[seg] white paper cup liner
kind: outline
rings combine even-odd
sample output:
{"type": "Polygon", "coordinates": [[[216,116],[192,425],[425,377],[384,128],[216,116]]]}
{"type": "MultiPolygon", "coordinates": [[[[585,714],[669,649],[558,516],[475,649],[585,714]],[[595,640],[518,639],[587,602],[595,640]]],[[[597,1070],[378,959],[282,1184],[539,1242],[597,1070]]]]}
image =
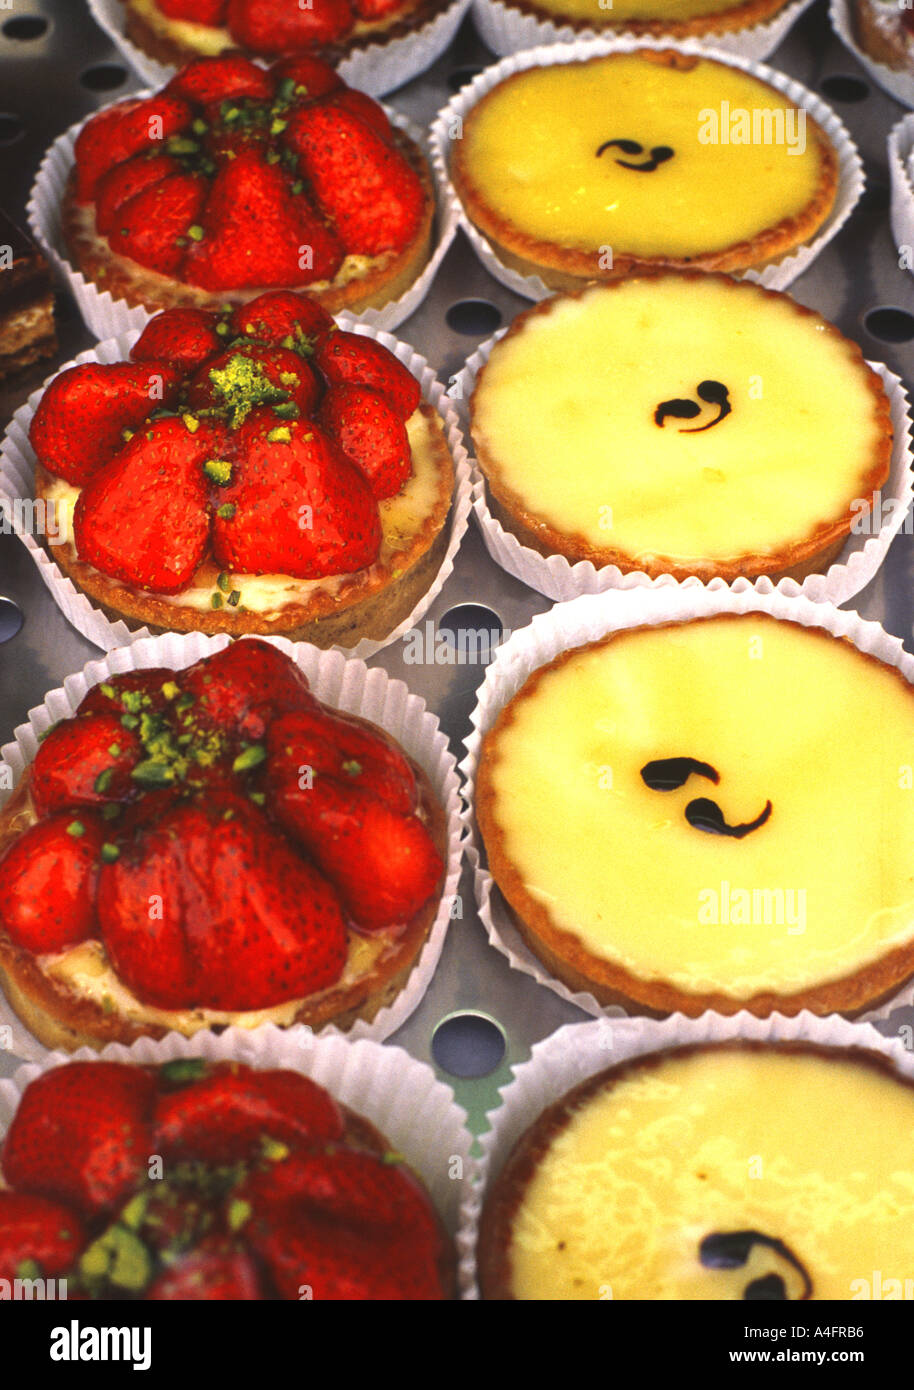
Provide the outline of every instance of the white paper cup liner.
{"type": "Polygon", "coordinates": [[[690,40],[679,44],[661,40],[622,38],[586,40],[543,46],[510,55],[485,70],[459,92],[439,112],[431,128],[430,139],[433,163],[445,198],[459,211],[460,223],[482,263],[498,281],[516,293],[531,300],[540,300],[553,293],[537,275],[525,275],[503,264],[489,242],[465,214],[448,172],[455,131],[460,131],[471,108],[500,81],[527,68],[565,64],[613,53],[627,53],[642,49],[669,50],[715,59],[765,81],[810,113],[829,138],[838,157],[838,187],[834,205],[824,225],[811,241],[771,265],[735,274],[734,278],[745,278],[771,289],[785,289],[806,269],[843,226],[861,196],[865,184],[862,162],[848,131],[832,109],[813,92],[791,78],[764,65],[690,40]]]}
{"type": "MultiPolygon", "coordinates": [[[[448,835],[446,874],[439,909],[426,942],[406,984],[392,1004],[381,1009],[370,1023],[359,1019],[346,1033],[347,1038],[382,1041],[400,1027],[417,1007],[429,985],[442,950],[461,871],[464,837],[459,782],[454,758],[437,719],[402,681],[391,679],[382,668],[371,669],[337,651],[322,651],[310,645],[270,637],[264,638],[291,657],[304,672],[315,695],[330,706],[362,717],[385,729],[424,770],[447,817],[448,835]]],[[[226,636],[208,637],[201,634],[166,634],[122,647],[66,678],[64,685],[49,693],[44,704],[29,711],[27,721],[14,730],[13,741],[0,748],[0,766],[5,764],[15,785],[36,755],[42,733],[57,721],[71,716],[88,689],[109,676],[147,667],[182,668],[230,644],[226,636]]],[[[0,1023],[11,1027],[11,1052],[27,1060],[42,1059],[49,1051],[31,1035],[0,992],[0,1023]]],[[[300,1024],[287,1031],[309,1037],[314,1030],[300,1024]]],[[[330,1024],[320,1034],[340,1036],[341,1030],[330,1024]]]]}
{"type": "Polygon", "coordinates": [[[903,258],[900,262],[914,275],[914,185],[910,170],[911,157],[914,152],[914,114],[903,117],[892,129],[888,137],[887,151],[891,188],[890,221],[896,246],[903,258]]]}
{"type": "MultiPolygon", "coordinates": [[[[868,1024],[851,1023],[833,1014],[823,1019],[806,1011],[790,1019],[778,1014],[760,1020],[745,1012],[726,1018],[710,1012],[693,1021],[678,1013],[662,1021],[593,1022],[567,1025],[533,1047],[531,1059],[516,1068],[512,1080],[502,1089],[499,1106],[488,1114],[491,1127],[482,1137],[482,1186],[470,1205],[471,1239],[475,1250],[484,1187],[499,1173],[517,1142],[543,1111],[588,1077],[634,1058],[680,1046],[725,1042],[742,1039],[771,1043],[802,1042],[838,1049],[861,1049],[887,1057],[901,1076],[914,1079],[914,1059],[899,1040],[889,1041],[868,1024]]],[[[470,1296],[479,1297],[478,1286],[470,1296]]]]}
{"type": "MultiPolygon", "coordinates": [[[[355,51],[338,65],[338,71],[346,82],[374,96],[385,94],[417,76],[441,56],[450,44],[472,0],[454,0],[449,6],[413,32],[395,39],[377,42],[355,51]]],[[[152,85],[165,85],[178,68],[156,61],[126,36],[126,14],[122,0],[88,0],[90,12],[97,23],[107,34],[137,73],[152,85]]]]}
{"type": "Polygon", "coordinates": [[[112,1043],[99,1054],[83,1048],[70,1057],[60,1052],[47,1053],[39,1062],[20,1066],[11,1079],[0,1080],[0,1147],[26,1087],[40,1075],[71,1060],[97,1060],[154,1065],[189,1056],[201,1056],[213,1061],[233,1060],[262,1069],[287,1068],[308,1076],[333,1094],[337,1100],[370,1121],[423,1179],[436,1207],[457,1246],[459,1261],[459,1290],[465,1298],[472,1288],[473,1266],[470,1208],[477,1179],[478,1163],[470,1154],[472,1139],[466,1127],[466,1114],[456,1103],[449,1087],[436,1079],[433,1069],[399,1049],[367,1040],[353,1041],[337,1036],[316,1038],[301,1031],[288,1033],[269,1025],[253,1034],[234,1028],[221,1035],[203,1034],[189,1040],[173,1035],[159,1042],[144,1039],[129,1048],[112,1043]]]}
{"type": "MultiPolygon", "coordinates": [[[[35,456],[29,440],[29,427],[42,394],[55,372],[14,415],[0,449],[0,507],[6,507],[14,528],[36,564],[42,578],[67,620],[86,638],[105,651],[151,636],[148,628],[131,629],[123,620],[110,620],[62,571],[27,525],[21,524],[22,503],[35,498],[35,456]]],[[[453,569],[455,558],[467,526],[472,500],[470,466],[456,414],[434,371],[421,355],[386,332],[374,330],[341,314],[336,318],[341,327],[376,340],[393,352],[422,385],[423,398],[438,411],[454,464],[455,487],[449,520],[449,541],[442,563],[433,581],[412,612],[383,639],[361,638],[347,653],[365,660],[396,640],[418,623],[436,598],[453,569]]],[[[141,330],[135,329],[98,344],[58,370],[89,362],[114,363],[125,360],[141,330]]]]}
{"type": "Polygon", "coordinates": [[[853,30],[850,7],[847,0],[830,0],[829,15],[833,28],[846,48],[850,51],[874,82],[898,102],[909,107],[914,107],[914,71],[897,70],[875,60],[858,45],[853,30]]]}
{"type": "MultiPolygon", "coordinates": [[[[630,1016],[621,1006],[602,1007],[590,992],[575,992],[553,977],[526,944],[511,919],[510,912],[487,867],[482,839],[475,821],[476,780],[483,739],[501,712],[531,674],[566,650],[597,641],[612,633],[632,628],[682,622],[723,613],[763,613],[808,627],[817,627],[853,643],[857,648],[898,669],[907,681],[914,685],[914,657],[905,651],[901,641],[887,633],[880,624],[860,618],[855,612],[778,593],[667,587],[651,590],[635,588],[608,595],[585,595],[540,614],[498,648],[479,689],[460,769],[464,778],[465,819],[468,832],[467,856],[473,871],[478,910],[492,945],[517,969],[592,1016],[617,1019],[630,1016]]],[[[859,1015],[858,1019],[884,1018],[897,1008],[914,1003],[914,977],[889,998],[859,1015]]],[[[631,1014],[639,1017],[636,1005],[631,1014]]]]}
{"type": "MultiPolygon", "coordinates": [[[[559,42],[570,43],[582,39],[606,37],[607,29],[577,28],[569,23],[562,24],[559,19],[549,20],[525,13],[502,0],[474,0],[473,11],[474,26],[488,48],[501,57],[529,48],[559,42]]],[[[813,0],[792,0],[770,20],[732,32],[714,33],[695,38],[695,42],[723,53],[731,53],[753,61],[761,61],[767,58],[786,36],[793,24],[810,5],[813,0]]]]}
{"type": "MultiPolygon", "coordinates": [[[[159,310],[138,306],[130,307],[125,300],[114,298],[108,289],[101,290],[70,263],[61,226],[62,203],[74,163],[74,144],[81,130],[97,112],[72,126],[54,141],[45,154],[33,184],[27,210],[29,226],[61,278],[73,295],[85,324],[100,341],[134,330],[141,330],[159,310]]],[[[433,252],[423,271],[401,297],[379,308],[365,308],[357,317],[346,310],[336,318],[347,327],[357,321],[378,330],[392,330],[415,311],[427,295],[438,269],[454,237],[460,220],[459,209],[440,197],[437,205],[433,252]]],[[[426,134],[390,107],[384,108],[393,126],[404,131],[428,157],[426,134]]],[[[143,98],[154,94],[154,89],[147,89],[130,95],[143,98]]],[[[297,287],[307,294],[308,287],[297,287]]]]}
{"type": "MultiPolygon", "coordinates": [[[[694,576],[680,582],[669,574],[653,578],[643,571],[624,572],[614,565],[597,568],[589,560],[572,563],[561,555],[544,556],[524,544],[495,517],[489,507],[485,476],[472,454],[473,510],[490,557],[504,570],[554,601],[566,601],[581,595],[620,589],[681,587],[731,590],[737,593],[754,589],[760,593],[778,592],[787,596],[803,596],[817,602],[843,603],[862,590],[876,575],[905,519],[914,494],[911,439],[912,422],[906,392],[899,378],[881,363],[870,363],[883,382],[890,404],[894,439],[889,477],[880,491],[878,514],[884,521],[876,534],[851,534],[839,555],[824,574],[811,574],[801,582],[787,576],[774,583],[768,578],[726,580],[718,578],[706,582],[694,576]]],[[[503,330],[482,344],[455,379],[450,395],[462,406],[465,437],[472,451],[468,417],[469,403],[477,378],[491,351],[507,330],[503,330]]],[[[912,237],[914,233],[914,200],[912,196],[912,237]]]]}

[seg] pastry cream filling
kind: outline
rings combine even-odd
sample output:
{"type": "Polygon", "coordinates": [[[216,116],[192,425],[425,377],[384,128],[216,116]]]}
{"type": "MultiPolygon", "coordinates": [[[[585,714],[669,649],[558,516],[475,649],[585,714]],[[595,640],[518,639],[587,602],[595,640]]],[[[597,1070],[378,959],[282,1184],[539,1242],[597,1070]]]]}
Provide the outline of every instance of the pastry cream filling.
{"type": "Polygon", "coordinates": [[[581,250],[682,258],[731,247],[804,212],[821,186],[822,156],[802,113],[775,89],[740,71],[703,58],[688,72],[671,69],[633,54],[526,70],[492,90],[466,118],[463,162],[482,201],[517,231],[551,244],[581,250]],[[747,112],[750,137],[753,111],[770,113],[770,128],[760,124],[757,143],[733,143],[735,113],[747,112]],[[650,172],[621,166],[619,160],[643,165],[658,146],[674,152],[650,172]],[[596,154],[605,141],[637,141],[643,153],[625,153],[617,147],[596,154]]]}
{"type": "MultiPolygon", "coordinates": [[[[434,509],[438,495],[439,473],[436,464],[435,432],[443,433],[442,423],[436,412],[426,415],[420,407],[408,420],[407,429],[413,464],[411,475],[398,494],[379,503],[383,537],[377,565],[389,565],[408,544],[434,509]]],[[[226,612],[252,612],[270,617],[290,603],[305,603],[319,591],[336,593],[356,577],[352,573],[311,580],[303,580],[276,574],[253,575],[230,572],[227,590],[240,590],[241,597],[236,608],[226,608],[226,612]]],[[[80,489],[56,477],[47,488],[47,496],[55,505],[55,522],[61,536],[73,540],[73,514],[80,489]]],[[[176,595],[159,595],[163,600],[178,606],[210,611],[217,587],[214,583],[193,584],[176,595]]]]}
{"type": "Polygon", "coordinates": [[[612,0],[612,4],[597,0],[535,0],[538,8],[562,16],[585,21],[601,26],[609,24],[617,26],[629,20],[671,22],[731,12],[738,7],[739,0],[612,0]]]}
{"type": "Polygon", "coordinates": [[[579,298],[557,300],[495,346],[473,398],[471,432],[496,482],[512,492],[529,514],[565,534],[645,563],[658,558],[684,563],[773,553],[810,536],[817,526],[844,515],[862,490],[882,428],[869,371],[825,321],[798,312],[792,301],[713,277],[706,279],[669,277],[589,290],[579,298]],[[728,410],[700,399],[697,387],[710,382],[724,388],[728,410]],[[693,418],[656,417],[661,406],[686,401],[696,410],[693,418]]]}
{"type": "Polygon", "coordinates": [[[700,1262],[701,1243],[713,1234],[753,1231],[783,1243],[808,1274],[815,1300],[889,1296],[888,1280],[914,1280],[914,1174],[909,1161],[914,1145],[914,1090],[866,1066],[814,1055],[716,1050],[662,1060],[655,1069],[638,1069],[578,1109],[541,1158],[514,1221],[510,1252],[515,1296],[526,1299],[740,1299],[748,1282],[773,1275],[782,1278],[788,1298],[798,1298],[803,1276],[778,1252],[758,1242],[742,1268],[711,1269],[700,1262]]]}
{"type": "MultiPolygon", "coordinates": [[[[65,985],[77,996],[128,1022],[165,1026],[187,1035],[215,1025],[232,1025],[253,1030],[267,1022],[280,1026],[291,1025],[305,998],[294,999],[269,1008],[245,1011],[223,1011],[211,1009],[165,1010],[142,1002],[115,974],[101,940],[91,939],[56,954],[37,957],[38,964],[51,978],[65,985]]],[[[354,983],[366,976],[391,944],[384,934],[371,938],[357,935],[350,931],[348,935],[348,951],[342,974],[331,988],[308,996],[307,1002],[314,1005],[326,994],[354,983]]]]}
{"type": "Polygon", "coordinates": [[[531,896],[547,908],[553,925],[572,934],[591,955],[616,964],[642,980],[664,980],[687,993],[719,992],[739,1001],[768,990],[786,995],[853,974],[914,937],[914,696],[897,673],[831,636],[755,613],[622,633],[597,648],[580,651],[542,676],[531,695],[517,698],[498,735],[491,769],[492,815],[504,838],[503,848],[531,896]],[[694,771],[677,790],[652,790],[641,774],[649,762],[690,757],[718,773],[718,783],[694,771]],[[704,831],[686,818],[687,807],[695,800],[713,800],[729,828],[764,822],[740,837],[704,831]]]}

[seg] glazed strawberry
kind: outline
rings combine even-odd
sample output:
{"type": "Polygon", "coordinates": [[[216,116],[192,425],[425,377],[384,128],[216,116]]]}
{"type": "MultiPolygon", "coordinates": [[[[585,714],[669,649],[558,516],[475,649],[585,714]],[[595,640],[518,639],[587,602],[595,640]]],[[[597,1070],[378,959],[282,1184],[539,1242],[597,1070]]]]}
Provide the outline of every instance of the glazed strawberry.
{"type": "Polygon", "coordinates": [[[393,129],[383,108],[379,103],[360,90],[346,87],[333,92],[328,99],[327,105],[344,110],[358,117],[371,127],[388,143],[393,139],[393,129]]]}
{"type": "Polygon", "coordinates": [[[275,290],[263,294],[246,304],[235,308],[230,319],[230,327],[236,335],[244,335],[265,343],[301,351],[307,347],[314,348],[336,329],[335,321],[320,305],[304,296],[285,290],[275,290]]]}
{"type": "Polygon", "coordinates": [[[99,877],[98,917],[107,951],[120,978],[145,1002],[166,1008],[204,1007],[227,1010],[264,1008],[326,988],[338,979],[346,956],[346,933],[335,893],[321,875],[292,850],[248,800],[224,797],[216,804],[206,799],[177,806],[150,828],[143,828],[115,862],[104,864],[99,877]],[[153,917],[150,902],[159,908],[153,917]]]}
{"type": "Polygon", "coordinates": [[[326,393],[317,416],[318,421],[357,465],[369,482],[375,497],[381,499],[397,495],[411,474],[412,462],[409,441],[404,423],[397,411],[380,393],[369,387],[350,384],[333,385],[326,393]]]}
{"type": "Polygon", "coordinates": [[[75,1205],[83,1214],[90,1215],[110,1209],[145,1177],[152,1148],[148,1120],[153,1100],[154,1082],[151,1075],[139,1067],[107,1062],[75,1062],[52,1069],[33,1080],[23,1095],[3,1146],[2,1169],[7,1183],[23,1192],[53,1197],[75,1205]]]}
{"type": "MultiPolygon", "coordinates": [[[[292,402],[301,416],[309,417],[316,408],[321,392],[321,385],[315,372],[300,356],[284,347],[252,343],[231,349],[204,364],[187,385],[187,400],[191,411],[212,406],[227,406],[235,416],[239,407],[245,411],[255,404],[276,404],[292,402]]],[[[276,423],[282,423],[281,416],[276,416],[276,423]]]]}
{"type": "Polygon", "coordinates": [[[269,164],[257,149],[244,151],[221,168],[213,181],[202,220],[203,236],[190,247],[183,272],[189,282],[207,289],[284,286],[334,278],[344,256],[337,237],[314,212],[309,212],[304,199],[292,197],[288,177],[278,164],[269,164]]]}
{"type": "Polygon", "coordinates": [[[267,100],[272,96],[274,85],[271,75],[241,55],[226,54],[213,57],[204,57],[193,60],[180,70],[167,86],[166,91],[200,106],[208,106],[213,103],[244,98],[267,100]]]}
{"type": "Polygon", "coordinates": [[[239,432],[238,456],[230,485],[223,490],[223,503],[213,520],[213,548],[217,561],[225,568],[242,573],[282,573],[305,579],[356,571],[374,562],[380,550],[381,530],[377,504],[363,475],[324,433],[304,419],[279,423],[268,408],[255,410],[239,432]]]}
{"type": "Polygon", "coordinates": [[[193,119],[191,108],[181,98],[165,93],[160,93],[153,97],[141,100],[131,100],[102,111],[88,121],[76,138],[74,152],[76,167],[76,194],[78,202],[88,202],[94,197],[99,181],[108,170],[143,151],[162,153],[164,141],[188,127],[193,119]]]}
{"type": "Polygon", "coordinates": [[[353,8],[360,19],[370,22],[376,22],[387,18],[403,8],[403,0],[353,0],[353,8]]]}
{"type": "Polygon", "coordinates": [[[193,432],[181,417],[156,420],[125,444],[101,473],[91,480],[79,496],[74,513],[74,537],[81,558],[112,577],[161,593],[176,593],[190,582],[205,552],[209,533],[209,482],[204,465],[220,459],[223,442],[219,426],[196,420],[193,432]]]}
{"type": "Polygon", "coordinates": [[[224,24],[227,0],[157,0],[157,7],[167,18],[185,21],[203,25],[220,26],[224,24]]]}
{"type": "Polygon", "coordinates": [[[60,373],[44,391],[30,426],[29,438],[39,463],[50,472],[78,486],[87,482],[124,443],[123,430],[137,428],[154,410],[169,406],[176,396],[178,375],[163,361],[147,361],[141,364],[83,364],[60,373]]]}
{"type": "MultiPolygon", "coordinates": [[[[295,1148],[340,1139],[344,1131],[341,1113],[330,1095],[307,1077],[285,1070],[257,1071],[233,1062],[204,1066],[201,1078],[158,1097],[154,1117],[156,1150],[170,1160],[191,1158],[216,1163],[258,1158],[264,1153],[264,1139],[295,1148]]],[[[182,1059],[178,1067],[190,1065],[198,1059],[182,1059]]],[[[164,1080],[167,1085],[169,1067],[166,1063],[164,1080]]]]}
{"type": "Polygon", "coordinates": [[[440,1267],[443,1245],[437,1219],[422,1188],[404,1166],[370,1154],[341,1148],[322,1153],[297,1153],[271,1167],[268,1173],[256,1173],[240,1191],[253,1213],[244,1234],[263,1259],[282,1298],[298,1299],[302,1285],[309,1286],[313,1300],[440,1299],[443,1295],[440,1267]]]}
{"type": "Polygon", "coordinates": [[[352,332],[337,331],[318,347],[314,361],[330,385],[339,384],[356,384],[370,387],[380,393],[406,421],[418,407],[421,400],[421,389],[418,382],[401,362],[380,342],[352,332]]]}
{"type": "Polygon", "coordinates": [[[406,159],[358,115],[327,102],[298,109],[291,114],[283,140],[299,156],[299,167],[308,180],[318,208],[328,217],[345,249],[370,256],[403,249],[415,238],[424,216],[425,194],[422,183],[406,159]]]}
{"type": "Polygon", "coordinates": [[[212,1238],[179,1259],[156,1278],[146,1291],[145,1298],[152,1301],[171,1300],[223,1300],[242,1301],[263,1299],[264,1295],[257,1267],[249,1255],[218,1238],[212,1238]]]}
{"type": "Polygon", "coordinates": [[[221,354],[224,347],[224,340],[217,331],[218,319],[212,313],[196,308],[180,307],[163,311],[151,320],[131,350],[130,356],[135,363],[156,360],[167,362],[182,373],[191,373],[203,363],[221,354]]]}
{"type": "Polygon", "coordinates": [[[294,711],[320,710],[320,706],[311,693],[306,679],[297,666],[274,645],[256,638],[246,638],[231,643],[221,651],[204,658],[180,673],[181,688],[188,703],[181,715],[181,728],[197,733],[224,732],[234,743],[240,740],[256,743],[264,739],[271,720],[294,711]]]}
{"type": "Polygon", "coordinates": [[[95,935],[95,890],[107,829],[102,819],[89,811],[59,813],[38,821],[17,838],[0,860],[0,873],[4,886],[4,897],[0,904],[0,929],[5,929],[14,942],[35,954],[53,953],[95,935]]]}
{"type": "Polygon", "coordinates": [[[346,34],[352,26],[353,18],[349,0],[313,0],[307,7],[290,4],[288,0],[228,0],[226,23],[231,35],[241,47],[260,55],[276,55],[305,48],[315,44],[330,43],[346,34]]]}
{"type": "Polygon", "coordinates": [[[301,98],[317,99],[335,90],[342,89],[345,85],[337,72],[331,65],[312,55],[302,53],[282,59],[273,65],[271,70],[279,90],[289,90],[282,85],[287,82],[292,86],[289,94],[301,98]]]}
{"type": "Polygon", "coordinates": [[[147,188],[119,208],[110,239],[114,250],[161,274],[173,274],[181,267],[195,231],[201,230],[199,221],[209,190],[207,182],[202,176],[183,172],[171,175],[147,188]]]}
{"type": "Polygon", "coordinates": [[[130,774],[142,757],[142,748],[133,730],[126,728],[115,713],[101,713],[87,717],[66,719],[55,726],[41,743],[31,769],[30,787],[32,798],[39,815],[47,815],[59,809],[103,805],[106,801],[122,799],[135,789],[130,774]]]}
{"type": "Polygon", "coordinates": [[[73,1266],[85,1242],[85,1233],[82,1222],[74,1211],[59,1203],[39,1196],[0,1189],[0,1279],[12,1281],[17,1278],[38,1277],[57,1278],[66,1274],[73,1266]]]}
{"type": "Polygon", "coordinates": [[[311,786],[302,787],[301,778],[274,783],[273,766],[268,763],[267,787],[272,810],[289,832],[307,849],[320,869],[332,881],[351,920],[366,931],[410,920],[430,898],[440,880],[443,864],[427,829],[415,815],[402,815],[362,788],[347,786],[333,777],[317,774],[311,786]]]}
{"type": "Polygon", "coordinates": [[[116,165],[99,180],[96,190],[96,225],[99,232],[108,236],[116,226],[118,211],[133,198],[170,175],[180,172],[180,167],[177,161],[167,154],[142,155],[116,165]]]}
{"type": "Polygon", "coordinates": [[[279,789],[299,782],[302,766],[335,778],[343,785],[369,792],[399,814],[408,815],[415,811],[418,799],[416,780],[408,759],[399,747],[380,730],[366,727],[353,718],[320,706],[315,710],[283,714],[271,722],[267,739],[268,779],[279,789]]]}

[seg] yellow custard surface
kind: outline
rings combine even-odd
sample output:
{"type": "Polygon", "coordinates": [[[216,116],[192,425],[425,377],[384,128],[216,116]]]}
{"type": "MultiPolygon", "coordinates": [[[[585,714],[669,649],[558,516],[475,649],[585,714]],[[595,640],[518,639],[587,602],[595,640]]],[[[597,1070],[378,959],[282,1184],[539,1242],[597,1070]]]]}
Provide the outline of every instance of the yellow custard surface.
{"type": "Polygon", "coordinates": [[[465,118],[460,159],[480,199],[516,230],[551,245],[583,251],[611,248],[614,254],[685,257],[724,250],[807,210],[822,184],[822,154],[803,112],[773,87],[735,68],[704,58],[684,72],[632,54],[618,54],[589,61],[527,69],[494,87],[465,118]],[[648,157],[612,149],[596,154],[605,141],[634,140],[647,152],[656,147],[672,148],[674,154],[650,173],[620,166],[619,159],[643,163],[648,157]],[[751,141],[754,111],[771,113],[770,140],[751,141]],[[721,139],[736,133],[735,112],[748,112],[749,144],[721,139]]]}
{"type": "Polygon", "coordinates": [[[721,993],[738,1002],[769,991],[787,995],[851,975],[914,937],[914,694],[898,672],[828,634],[759,613],[623,632],[547,667],[520,691],[485,744],[479,794],[488,793],[490,827],[528,896],[590,953],[646,981],[662,980],[689,994],[721,993]],[[678,790],[652,790],[641,774],[650,761],[689,757],[716,770],[718,782],[694,772],[678,790]],[[752,825],[771,807],[764,822],[740,837],[700,830],[685,817],[692,800],[714,800],[729,827],[752,825]]]}
{"type": "Polygon", "coordinates": [[[728,13],[738,7],[734,0],[610,0],[571,0],[536,0],[537,8],[559,16],[588,22],[599,26],[606,25],[621,26],[627,21],[646,21],[675,22],[728,13]]]}
{"type": "Polygon", "coordinates": [[[741,1299],[748,1281],[778,1275],[789,1298],[799,1298],[804,1278],[779,1252],[756,1244],[744,1266],[730,1270],[705,1268],[698,1255],[702,1240],[715,1233],[754,1231],[784,1243],[811,1279],[813,1299],[899,1298],[914,1288],[914,1090],[871,1066],[815,1054],[713,1048],[664,1058],[655,1066],[634,1068],[579,1107],[540,1160],[513,1222],[510,1256],[515,1296],[524,1299],[741,1299]]]}
{"type": "Polygon", "coordinates": [[[782,553],[873,494],[863,489],[886,429],[885,394],[857,351],[824,320],[799,308],[790,298],[716,276],[691,275],[638,278],[555,299],[495,345],[473,396],[471,430],[481,463],[497,489],[508,490],[530,516],[592,547],[613,549],[643,564],[665,560],[684,565],[705,560],[735,563],[742,557],[782,553]],[[725,387],[730,411],[715,424],[719,408],[699,399],[697,387],[709,379],[725,387]],[[701,411],[695,418],[655,420],[658,407],[671,400],[691,400],[701,411]]]}

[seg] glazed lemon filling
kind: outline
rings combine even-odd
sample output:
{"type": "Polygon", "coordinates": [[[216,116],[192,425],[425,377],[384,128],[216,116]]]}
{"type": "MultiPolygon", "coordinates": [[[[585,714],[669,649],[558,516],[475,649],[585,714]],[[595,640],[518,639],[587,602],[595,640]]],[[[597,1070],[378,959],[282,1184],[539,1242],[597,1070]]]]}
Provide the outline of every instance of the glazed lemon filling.
{"type": "Polygon", "coordinates": [[[687,71],[662,66],[633,53],[590,61],[530,69],[494,88],[467,117],[461,158],[482,201],[519,232],[549,244],[579,250],[682,258],[720,250],[748,240],[807,209],[820,187],[823,166],[820,148],[806,127],[805,114],[773,88],[740,71],[703,58],[687,71]],[[749,112],[749,143],[732,142],[734,112],[749,112]],[[753,141],[752,118],[755,111],[770,113],[770,139],[753,141]],[[670,151],[654,169],[645,168],[657,150],[670,151]],[[626,151],[620,140],[640,146],[640,152],[626,151]]]}
{"type": "Polygon", "coordinates": [[[667,276],[589,290],[579,298],[557,299],[494,347],[473,398],[471,430],[484,464],[490,459],[494,481],[513,494],[525,511],[563,534],[645,563],[666,559],[680,564],[772,554],[810,536],[817,526],[845,514],[860,494],[884,425],[884,402],[871,387],[872,375],[843,339],[822,320],[799,311],[793,301],[720,278],[667,276]]]}
{"type": "Polygon", "coordinates": [[[890,1280],[910,1283],[914,1270],[914,1188],[908,1159],[914,1143],[914,1090],[869,1067],[812,1055],[713,1049],[634,1070],[576,1112],[541,1159],[514,1221],[510,1252],[515,1297],[531,1299],[741,1299],[752,1281],[781,1279],[785,1297],[796,1299],[808,1278],[815,1300],[879,1297],[871,1288],[877,1275],[883,1291],[890,1280]],[[726,1235],[746,1231],[774,1241],[730,1242],[730,1251],[748,1255],[744,1263],[729,1269],[714,1267],[715,1249],[726,1235]]]}
{"type": "Polygon", "coordinates": [[[642,980],[662,980],[689,994],[719,992],[740,1001],[768,991],[787,995],[852,975],[914,936],[914,696],[897,673],[826,634],[754,613],[619,634],[546,670],[529,696],[515,698],[511,716],[499,729],[488,774],[492,794],[491,817],[527,894],[592,956],[613,963],[642,980]]]}
{"type": "MultiPolygon", "coordinates": [[[[392,562],[418,532],[424,522],[433,512],[439,493],[439,450],[443,427],[438,413],[426,413],[420,408],[408,419],[407,430],[413,462],[412,474],[397,495],[379,502],[383,536],[378,563],[384,565],[392,562]]],[[[313,580],[302,580],[283,575],[252,575],[232,573],[222,580],[225,591],[241,593],[237,605],[226,611],[251,612],[271,617],[289,603],[304,603],[319,591],[337,592],[353,575],[342,575],[313,580]]],[[[60,479],[53,479],[47,487],[47,497],[54,505],[56,526],[62,538],[73,538],[73,514],[80,489],[60,479]]],[[[193,583],[176,595],[160,595],[163,600],[180,607],[190,607],[203,611],[212,609],[214,593],[223,592],[212,583],[193,583]]]]}
{"type": "Polygon", "coordinates": [[[682,21],[726,12],[736,8],[735,0],[614,0],[610,3],[598,0],[536,0],[539,7],[559,15],[594,23],[619,25],[629,20],[682,21]]]}

